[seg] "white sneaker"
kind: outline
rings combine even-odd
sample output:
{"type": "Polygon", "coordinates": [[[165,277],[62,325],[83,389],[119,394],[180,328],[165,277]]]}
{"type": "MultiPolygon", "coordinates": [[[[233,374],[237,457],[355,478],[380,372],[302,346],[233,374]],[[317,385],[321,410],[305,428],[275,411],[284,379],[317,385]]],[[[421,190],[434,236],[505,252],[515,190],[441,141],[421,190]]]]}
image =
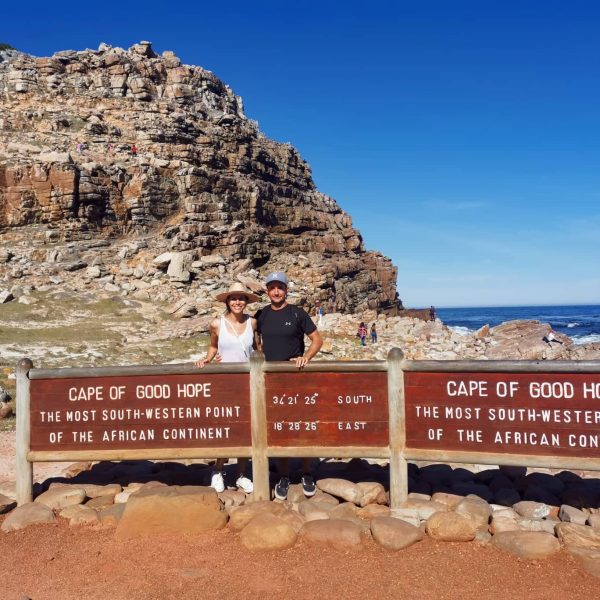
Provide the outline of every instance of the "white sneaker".
{"type": "Polygon", "coordinates": [[[222,472],[217,471],[212,473],[210,486],[214,489],[219,493],[224,491],[225,489],[223,474],[222,472]]]}
{"type": "Polygon", "coordinates": [[[236,486],[246,493],[249,494],[253,492],[253,482],[245,476],[241,475],[236,481],[236,486]]]}

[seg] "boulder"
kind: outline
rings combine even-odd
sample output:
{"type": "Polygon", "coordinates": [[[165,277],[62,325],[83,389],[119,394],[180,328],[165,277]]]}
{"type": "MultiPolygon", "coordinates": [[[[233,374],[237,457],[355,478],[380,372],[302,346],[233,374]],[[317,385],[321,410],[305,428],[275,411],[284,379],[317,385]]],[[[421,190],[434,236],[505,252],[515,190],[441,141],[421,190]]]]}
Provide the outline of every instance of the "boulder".
{"type": "Polygon", "coordinates": [[[55,523],[56,519],[52,510],[44,504],[32,502],[24,504],[18,507],[6,518],[1,527],[2,531],[7,532],[23,529],[31,525],[49,523],[55,523]]]}
{"type": "Polygon", "coordinates": [[[487,528],[492,512],[490,505],[486,502],[475,498],[465,498],[456,506],[455,511],[456,513],[466,517],[472,521],[476,528],[487,528]]]}
{"type": "Polygon", "coordinates": [[[358,550],[363,548],[363,529],[358,525],[347,520],[333,519],[326,520],[316,520],[305,523],[300,532],[300,536],[302,540],[309,544],[323,546],[327,546],[339,550],[358,550]]]}
{"type": "Polygon", "coordinates": [[[86,505],[72,505],[63,509],[59,514],[59,516],[69,520],[69,526],[90,525],[98,524],[100,521],[97,511],[86,505]]]}
{"type": "Polygon", "coordinates": [[[281,550],[289,548],[295,544],[297,537],[297,533],[294,527],[287,521],[283,518],[269,513],[264,513],[255,517],[241,532],[240,538],[243,545],[250,550],[281,550]]]}
{"type": "Polygon", "coordinates": [[[223,528],[227,521],[227,514],[223,509],[216,492],[213,488],[198,486],[173,486],[171,487],[149,487],[141,489],[129,498],[115,533],[116,539],[124,539],[164,533],[183,534],[191,534],[223,528]]]}
{"type": "Polygon", "coordinates": [[[493,535],[492,544],[500,549],[524,559],[542,559],[557,553],[560,549],[560,544],[556,537],[549,533],[543,532],[519,531],[507,531],[493,535]]]}
{"type": "Polygon", "coordinates": [[[396,551],[407,547],[423,539],[424,535],[420,529],[402,520],[391,517],[375,517],[371,522],[371,531],[374,540],[386,549],[396,551]]]}
{"type": "Polygon", "coordinates": [[[327,478],[323,479],[320,479],[316,482],[319,489],[327,493],[357,505],[360,504],[363,497],[363,490],[356,484],[344,479],[334,478],[327,478]]]}
{"type": "Polygon", "coordinates": [[[475,537],[476,531],[476,527],[471,519],[453,512],[437,512],[427,519],[426,528],[427,534],[434,539],[441,541],[458,542],[472,541],[475,537]]]}
{"type": "Polygon", "coordinates": [[[73,487],[68,485],[64,485],[59,487],[53,487],[38,496],[34,502],[43,504],[54,510],[59,510],[71,505],[80,504],[85,500],[86,496],[85,489],[78,487],[73,487]]]}
{"type": "Polygon", "coordinates": [[[576,546],[596,549],[600,549],[600,533],[589,526],[572,523],[564,523],[560,522],[555,527],[556,533],[560,541],[566,546],[576,546]]]}

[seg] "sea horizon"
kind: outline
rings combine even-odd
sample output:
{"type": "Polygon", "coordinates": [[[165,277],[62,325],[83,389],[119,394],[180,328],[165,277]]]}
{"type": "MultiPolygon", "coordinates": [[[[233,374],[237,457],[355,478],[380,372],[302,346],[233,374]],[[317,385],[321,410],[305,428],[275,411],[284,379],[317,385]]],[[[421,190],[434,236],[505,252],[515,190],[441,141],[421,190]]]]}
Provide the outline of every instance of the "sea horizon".
{"type": "Polygon", "coordinates": [[[458,333],[469,334],[474,332],[486,324],[492,327],[508,321],[519,320],[536,320],[550,325],[554,331],[567,335],[577,344],[600,342],[600,304],[545,304],[541,305],[518,305],[463,307],[436,307],[436,314],[447,326],[458,333]]]}

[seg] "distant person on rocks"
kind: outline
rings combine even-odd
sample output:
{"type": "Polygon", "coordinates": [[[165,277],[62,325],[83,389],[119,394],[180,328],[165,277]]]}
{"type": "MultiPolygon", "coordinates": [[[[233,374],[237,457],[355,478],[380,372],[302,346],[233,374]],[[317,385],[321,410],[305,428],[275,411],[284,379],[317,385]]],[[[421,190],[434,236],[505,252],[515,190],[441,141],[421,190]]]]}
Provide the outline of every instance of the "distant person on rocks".
{"type": "MultiPolygon", "coordinates": [[[[227,292],[220,293],[216,297],[217,301],[224,302],[226,307],[225,314],[218,318],[213,319],[210,324],[210,343],[206,357],[199,359],[195,365],[201,368],[214,360],[218,362],[248,362],[252,351],[255,346],[257,320],[245,312],[247,304],[259,301],[258,296],[246,290],[241,283],[234,283],[227,292]]],[[[238,458],[238,476],[235,483],[238,488],[248,494],[253,491],[253,482],[245,476],[248,458],[238,458]]],[[[225,487],[224,465],[227,459],[219,458],[216,462],[215,468],[211,476],[211,486],[218,492],[224,491],[225,487]]]]}
{"type": "Polygon", "coordinates": [[[322,324],[322,320],[324,313],[324,309],[320,301],[318,299],[315,304],[315,315],[317,319],[317,327],[321,328],[322,324]]]}
{"type": "MultiPolygon", "coordinates": [[[[266,287],[270,304],[256,313],[259,348],[264,352],[266,361],[292,361],[298,369],[302,369],[319,351],[322,345],[322,338],[310,317],[302,308],[287,303],[288,279],[284,272],[271,272],[266,279],[266,287]],[[306,335],[312,344],[306,350],[304,341],[306,335]]],[[[281,477],[274,490],[276,499],[284,500],[287,498],[290,482],[289,459],[279,459],[279,469],[281,477]]],[[[310,459],[303,457],[301,482],[305,496],[310,497],[315,495],[316,489],[314,478],[310,471],[310,459]]]]}
{"type": "Polygon", "coordinates": [[[545,336],[544,335],[543,340],[551,346],[553,341],[561,345],[563,344],[563,342],[555,337],[553,333],[554,332],[550,332],[545,336]]]}
{"type": "Polygon", "coordinates": [[[360,340],[361,347],[362,346],[366,346],[367,329],[365,324],[364,322],[360,322],[357,332],[357,336],[360,340]]]}
{"type": "Polygon", "coordinates": [[[376,323],[373,323],[370,330],[370,334],[372,343],[373,344],[377,343],[378,335],[377,337],[376,323]]]}
{"type": "Polygon", "coordinates": [[[76,149],[77,153],[81,154],[82,152],[83,146],[79,141],[76,145],[76,149]]]}
{"type": "Polygon", "coordinates": [[[131,155],[133,156],[137,156],[138,150],[136,145],[134,144],[133,144],[130,149],[131,155]]]}
{"type": "Polygon", "coordinates": [[[435,321],[436,319],[436,314],[435,307],[433,306],[431,306],[429,312],[429,316],[431,321],[435,321]]]}

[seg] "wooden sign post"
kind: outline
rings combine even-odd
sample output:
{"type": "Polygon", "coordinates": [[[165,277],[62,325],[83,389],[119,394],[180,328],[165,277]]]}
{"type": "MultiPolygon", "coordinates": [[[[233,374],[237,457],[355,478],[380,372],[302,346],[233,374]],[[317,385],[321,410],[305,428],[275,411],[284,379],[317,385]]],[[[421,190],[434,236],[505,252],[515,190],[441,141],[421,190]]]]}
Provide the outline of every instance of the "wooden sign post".
{"type": "Polygon", "coordinates": [[[314,361],[299,372],[292,363],[265,362],[262,354],[254,352],[249,363],[210,365],[201,370],[188,365],[83,369],[35,369],[27,358],[17,366],[17,498],[19,505],[32,500],[32,463],[36,461],[168,459],[252,457],[254,500],[270,499],[268,457],[347,457],[388,459],[390,464],[390,507],[399,507],[408,495],[407,459],[440,462],[460,462],[600,470],[600,362],[468,361],[405,361],[399,348],[391,350],[387,361],[314,361]]]}

